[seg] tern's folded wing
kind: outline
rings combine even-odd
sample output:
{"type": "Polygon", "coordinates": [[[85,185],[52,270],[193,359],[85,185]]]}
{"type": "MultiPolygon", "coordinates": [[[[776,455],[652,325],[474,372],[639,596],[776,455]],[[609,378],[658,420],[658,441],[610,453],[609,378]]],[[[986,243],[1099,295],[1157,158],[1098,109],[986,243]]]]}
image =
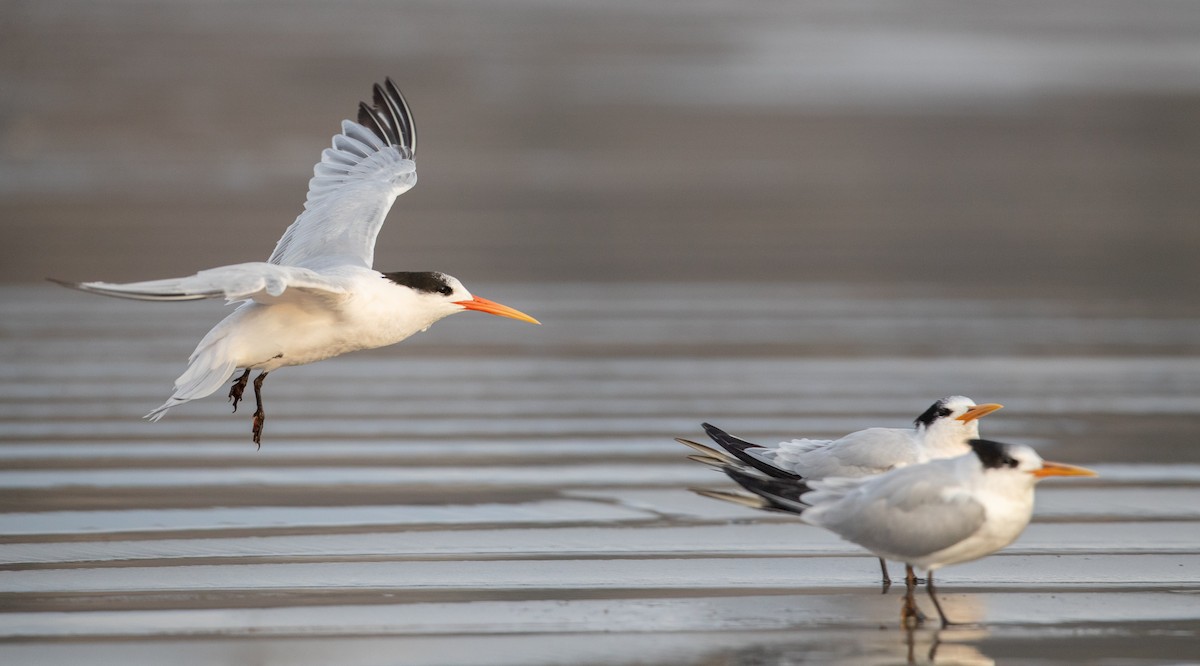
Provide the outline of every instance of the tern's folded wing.
{"type": "Polygon", "coordinates": [[[836,479],[812,484],[815,490],[804,497],[813,505],[803,516],[807,522],[826,528],[882,557],[904,561],[909,561],[954,545],[979,530],[986,518],[986,510],[954,477],[950,461],[936,461],[931,463],[903,468],[881,476],[852,481],[836,479]]]}
{"type": "Polygon", "coordinates": [[[416,147],[416,136],[411,111],[397,87],[389,80],[374,87],[374,106],[360,104],[359,122],[343,121],[341,133],[333,137],[332,147],[323,151],[321,161],[316,164],[303,211],[282,236],[268,261],[273,264],[324,269],[339,265],[372,267],[376,237],[395,198],[415,185],[417,177],[413,158],[416,147]]]}
{"type": "Polygon", "coordinates": [[[805,455],[796,456],[794,466],[802,476],[806,469],[813,478],[824,478],[838,476],[860,477],[873,475],[918,462],[919,446],[913,429],[885,428],[871,428],[857,431],[805,455]]]}
{"type": "Polygon", "coordinates": [[[253,300],[263,303],[317,298],[325,300],[338,300],[348,294],[342,279],[325,276],[304,268],[256,262],[226,266],[206,270],[190,276],[132,283],[117,283],[95,282],[73,283],[54,280],[62,285],[88,292],[129,299],[159,301],[179,301],[221,298],[231,301],[253,300]]]}

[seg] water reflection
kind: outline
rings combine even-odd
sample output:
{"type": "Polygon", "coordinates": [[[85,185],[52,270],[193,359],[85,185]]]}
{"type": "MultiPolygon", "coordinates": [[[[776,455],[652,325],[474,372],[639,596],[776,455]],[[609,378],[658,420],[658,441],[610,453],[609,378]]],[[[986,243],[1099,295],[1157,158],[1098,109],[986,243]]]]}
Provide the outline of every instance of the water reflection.
{"type": "MultiPolygon", "coordinates": [[[[956,595],[951,598],[937,590],[936,584],[931,587],[927,578],[916,577],[915,582],[907,581],[905,587],[901,588],[902,598],[900,616],[902,625],[911,628],[936,626],[943,621],[955,626],[971,626],[981,624],[984,616],[984,610],[977,597],[956,595]],[[936,613],[926,613],[921,610],[922,603],[933,606],[936,613]]],[[[886,586],[882,589],[886,595],[890,588],[886,586]]]]}
{"type": "Polygon", "coordinates": [[[907,662],[911,664],[927,663],[932,664],[995,664],[994,660],[983,654],[974,643],[988,636],[987,630],[977,627],[957,627],[948,629],[940,629],[927,632],[916,630],[906,630],[907,662]],[[924,649],[927,642],[928,648],[924,649]]]}
{"type": "Polygon", "coordinates": [[[807,636],[800,640],[775,642],[767,640],[713,653],[698,659],[694,663],[733,666],[783,665],[817,663],[853,665],[936,664],[943,666],[977,666],[994,664],[995,660],[983,653],[977,644],[989,636],[983,628],[956,628],[941,630],[905,630],[870,627],[861,629],[823,632],[819,638],[807,636]]]}

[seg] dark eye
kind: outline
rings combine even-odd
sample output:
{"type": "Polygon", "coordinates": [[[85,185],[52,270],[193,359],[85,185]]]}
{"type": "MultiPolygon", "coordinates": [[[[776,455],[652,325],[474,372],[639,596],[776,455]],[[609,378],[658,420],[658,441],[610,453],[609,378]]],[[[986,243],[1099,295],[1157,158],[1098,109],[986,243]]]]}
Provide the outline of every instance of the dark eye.
{"type": "Polygon", "coordinates": [[[1018,461],[1011,457],[1006,456],[1001,459],[1001,463],[1005,466],[1012,468],[1016,468],[1019,464],[1018,461]]]}
{"type": "Polygon", "coordinates": [[[438,290],[439,293],[443,295],[449,295],[453,293],[453,288],[448,285],[442,285],[438,290]]]}

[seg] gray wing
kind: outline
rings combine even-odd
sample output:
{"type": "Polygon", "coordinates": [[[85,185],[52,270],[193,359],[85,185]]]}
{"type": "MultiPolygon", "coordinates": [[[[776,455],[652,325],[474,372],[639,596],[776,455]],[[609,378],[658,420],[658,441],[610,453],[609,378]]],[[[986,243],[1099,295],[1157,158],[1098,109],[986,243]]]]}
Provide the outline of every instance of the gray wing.
{"type": "Polygon", "coordinates": [[[415,185],[417,179],[415,165],[416,135],[411,112],[399,90],[388,78],[383,85],[374,85],[374,106],[360,103],[359,122],[343,121],[340,134],[333,136],[332,147],[323,151],[321,161],[315,165],[303,211],[284,233],[268,261],[273,264],[324,269],[339,265],[350,265],[371,268],[377,235],[395,198],[415,185]]]}
{"type": "Polygon", "coordinates": [[[875,477],[858,480],[840,479],[812,483],[814,491],[803,498],[813,506],[802,515],[807,522],[826,528],[886,559],[907,561],[947,548],[975,533],[984,523],[986,511],[954,477],[952,459],[903,468],[875,477]]]}
{"type": "Polygon", "coordinates": [[[795,473],[804,478],[818,479],[838,476],[857,477],[877,474],[917,462],[917,450],[913,430],[892,428],[871,428],[854,432],[834,441],[804,439],[784,442],[759,454],[772,456],[772,464],[795,473]]]}
{"type": "Polygon", "coordinates": [[[130,283],[87,282],[75,283],[53,280],[61,285],[87,292],[128,299],[157,301],[183,301],[216,298],[224,298],[228,301],[252,300],[263,303],[316,298],[327,300],[340,300],[349,293],[340,279],[319,274],[309,269],[257,262],[226,266],[205,270],[191,276],[130,283]]]}

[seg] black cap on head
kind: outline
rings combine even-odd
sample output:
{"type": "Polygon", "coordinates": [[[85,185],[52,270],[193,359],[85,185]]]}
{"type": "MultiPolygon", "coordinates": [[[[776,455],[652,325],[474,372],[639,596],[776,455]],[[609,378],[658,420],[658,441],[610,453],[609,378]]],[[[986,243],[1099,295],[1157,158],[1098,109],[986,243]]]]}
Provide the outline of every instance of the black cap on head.
{"type": "Polygon", "coordinates": [[[1018,461],[1009,454],[1009,446],[1003,443],[984,439],[973,439],[968,442],[984,467],[988,469],[1012,468],[1018,466],[1018,461]]]}
{"type": "Polygon", "coordinates": [[[450,285],[445,274],[438,272],[391,272],[381,274],[387,279],[398,285],[404,286],[420,292],[431,293],[440,293],[448,296],[454,290],[450,285]]]}
{"type": "Polygon", "coordinates": [[[914,420],[914,426],[923,426],[928,427],[932,425],[934,421],[948,416],[953,412],[946,405],[946,399],[940,399],[934,403],[923,413],[914,420]]]}

